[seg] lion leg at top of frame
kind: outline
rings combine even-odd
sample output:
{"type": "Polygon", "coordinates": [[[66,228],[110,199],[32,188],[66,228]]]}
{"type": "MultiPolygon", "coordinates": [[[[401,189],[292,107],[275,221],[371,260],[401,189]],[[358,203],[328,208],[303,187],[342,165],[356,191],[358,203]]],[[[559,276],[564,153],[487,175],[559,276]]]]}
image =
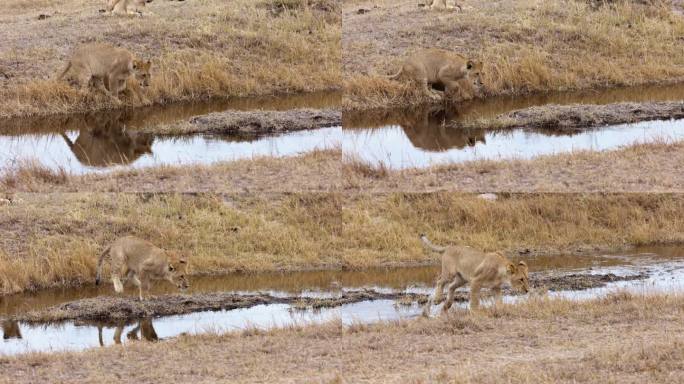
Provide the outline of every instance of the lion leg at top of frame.
{"type": "Polygon", "coordinates": [[[446,0],[432,0],[432,2],[430,6],[431,9],[442,8],[446,8],[446,0]]]}
{"type": "Polygon", "coordinates": [[[107,4],[106,11],[110,13],[111,13],[118,2],[122,0],[109,0],[107,4]]]}

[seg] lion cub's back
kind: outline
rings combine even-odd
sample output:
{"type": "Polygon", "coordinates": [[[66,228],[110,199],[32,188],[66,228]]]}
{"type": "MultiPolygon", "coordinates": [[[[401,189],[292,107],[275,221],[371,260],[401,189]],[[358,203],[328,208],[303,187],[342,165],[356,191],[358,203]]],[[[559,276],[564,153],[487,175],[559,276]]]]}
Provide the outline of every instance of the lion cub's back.
{"type": "Polygon", "coordinates": [[[120,67],[121,70],[126,70],[132,64],[133,56],[128,50],[103,43],[87,43],[78,47],[75,51],[72,60],[72,62],[86,66],[94,75],[102,75],[107,74],[114,68],[120,67]]]}
{"type": "Polygon", "coordinates": [[[156,254],[160,250],[150,242],[133,236],[127,236],[117,239],[112,245],[111,249],[113,254],[118,255],[122,255],[124,259],[123,261],[131,268],[137,270],[137,266],[138,266],[152,255],[156,254]]]}

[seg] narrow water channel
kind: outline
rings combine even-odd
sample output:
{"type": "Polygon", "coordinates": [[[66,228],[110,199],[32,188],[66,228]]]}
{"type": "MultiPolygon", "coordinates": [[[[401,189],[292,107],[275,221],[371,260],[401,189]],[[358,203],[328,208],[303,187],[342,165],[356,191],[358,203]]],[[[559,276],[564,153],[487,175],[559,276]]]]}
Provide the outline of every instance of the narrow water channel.
{"type": "MultiPolygon", "coordinates": [[[[32,295],[19,295],[2,299],[2,314],[3,340],[0,344],[0,354],[9,355],[34,351],[52,351],[77,350],[141,340],[158,341],[185,334],[218,333],[255,328],[263,329],[293,325],[305,325],[335,320],[347,325],[351,324],[418,317],[422,309],[418,303],[401,303],[394,300],[369,300],[323,309],[300,309],[288,304],[268,304],[233,310],[211,311],[156,318],[144,318],[116,324],[72,321],[57,323],[30,324],[8,320],[11,315],[76,299],[110,293],[105,286],[99,290],[89,287],[76,290],[48,291],[32,295]]],[[[625,252],[589,256],[525,257],[535,276],[550,276],[610,274],[620,276],[642,276],[638,279],[610,282],[603,286],[583,290],[569,289],[552,291],[548,295],[580,300],[595,297],[620,289],[637,293],[660,292],[682,292],[684,288],[684,247],[651,247],[625,252]]],[[[335,296],[342,292],[362,289],[429,294],[438,269],[434,266],[413,268],[379,269],[357,272],[349,271],[305,272],[290,274],[235,275],[195,278],[192,293],[214,291],[230,291],[246,294],[265,291],[274,294],[296,294],[304,296],[335,296]]],[[[525,300],[527,296],[506,296],[505,301],[525,300]]],[[[166,288],[157,287],[156,293],[168,292],[166,288]]]]}

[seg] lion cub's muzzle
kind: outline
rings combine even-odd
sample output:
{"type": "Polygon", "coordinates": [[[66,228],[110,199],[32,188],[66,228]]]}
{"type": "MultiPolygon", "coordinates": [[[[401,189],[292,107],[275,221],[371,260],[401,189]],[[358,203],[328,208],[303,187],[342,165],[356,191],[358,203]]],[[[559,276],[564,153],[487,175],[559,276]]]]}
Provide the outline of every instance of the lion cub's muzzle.
{"type": "Polygon", "coordinates": [[[187,280],[183,277],[181,278],[180,278],[177,284],[178,289],[182,291],[186,291],[190,286],[187,280]]]}

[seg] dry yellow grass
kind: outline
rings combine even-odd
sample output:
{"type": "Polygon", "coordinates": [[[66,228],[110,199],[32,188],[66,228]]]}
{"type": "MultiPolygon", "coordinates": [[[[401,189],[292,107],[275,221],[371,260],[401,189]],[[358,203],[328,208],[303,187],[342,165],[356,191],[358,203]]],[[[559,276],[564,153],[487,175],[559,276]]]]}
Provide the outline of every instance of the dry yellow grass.
{"type": "MultiPolygon", "coordinates": [[[[314,0],[239,0],[228,2],[217,0],[182,2],[157,1],[146,7],[155,13],[142,18],[126,16],[110,16],[97,12],[105,6],[105,1],[85,2],[79,0],[41,1],[5,0],[0,18],[0,30],[3,36],[3,48],[0,53],[0,117],[53,114],[114,108],[110,100],[96,92],[80,93],[65,83],[51,80],[65,64],[74,46],[87,41],[100,41],[123,46],[141,57],[153,59],[152,82],[146,94],[155,104],[212,97],[240,96],[311,91],[340,88],[340,10],[336,1],[314,0]],[[50,18],[39,20],[38,14],[48,14],[50,18]]],[[[132,99],[125,105],[135,105],[132,99]]]]}
{"type": "Polygon", "coordinates": [[[483,82],[483,95],[516,94],[557,90],[579,89],[680,81],[684,76],[684,53],[677,48],[684,33],[684,20],[681,16],[681,8],[668,2],[646,5],[633,1],[615,1],[604,6],[596,7],[585,1],[502,0],[497,2],[469,0],[462,0],[463,12],[432,11],[417,7],[415,2],[398,3],[394,1],[382,0],[373,2],[357,1],[344,3],[342,41],[345,98],[342,105],[347,109],[365,109],[430,102],[415,87],[385,79],[384,75],[395,72],[406,55],[419,48],[435,47],[453,50],[484,61],[483,82]],[[367,14],[356,14],[359,8],[371,9],[367,14]]]}
{"type": "Polygon", "coordinates": [[[400,191],[413,192],[453,191],[474,192],[517,192],[521,193],[550,192],[581,192],[640,192],[680,193],[684,191],[684,183],[679,166],[684,160],[684,141],[674,141],[663,139],[647,143],[631,145],[614,150],[600,152],[587,150],[540,156],[532,159],[488,160],[477,160],[454,164],[383,172],[380,178],[366,170],[382,168],[385,164],[364,164],[352,159],[351,166],[342,165],[342,173],[346,189],[380,193],[400,191]]]}
{"type": "Polygon", "coordinates": [[[503,250],[510,254],[516,253],[557,255],[623,248],[627,246],[684,242],[684,197],[675,195],[510,195],[491,203],[471,195],[447,193],[424,194],[352,195],[307,193],[303,194],[220,195],[90,194],[17,194],[12,204],[0,206],[0,294],[93,282],[96,256],[112,239],[125,235],[135,235],[171,249],[177,249],[189,256],[193,274],[325,269],[356,269],[381,266],[404,266],[437,262],[435,256],[424,251],[416,235],[425,232],[437,243],[461,243],[488,250],[503,250]]]}
{"type": "Polygon", "coordinates": [[[562,300],[541,299],[470,313],[463,311],[444,317],[345,327],[338,321],[322,325],[269,331],[250,330],[219,335],[187,336],[159,343],[136,342],[78,353],[34,354],[0,359],[3,372],[0,382],[16,384],[65,380],[72,382],[116,381],[147,382],[178,382],[189,376],[194,382],[269,383],[527,383],[553,384],[560,383],[679,383],[684,372],[684,297],[680,295],[635,295],[617,293],[607,297],[579,303],[562,300]]]}

